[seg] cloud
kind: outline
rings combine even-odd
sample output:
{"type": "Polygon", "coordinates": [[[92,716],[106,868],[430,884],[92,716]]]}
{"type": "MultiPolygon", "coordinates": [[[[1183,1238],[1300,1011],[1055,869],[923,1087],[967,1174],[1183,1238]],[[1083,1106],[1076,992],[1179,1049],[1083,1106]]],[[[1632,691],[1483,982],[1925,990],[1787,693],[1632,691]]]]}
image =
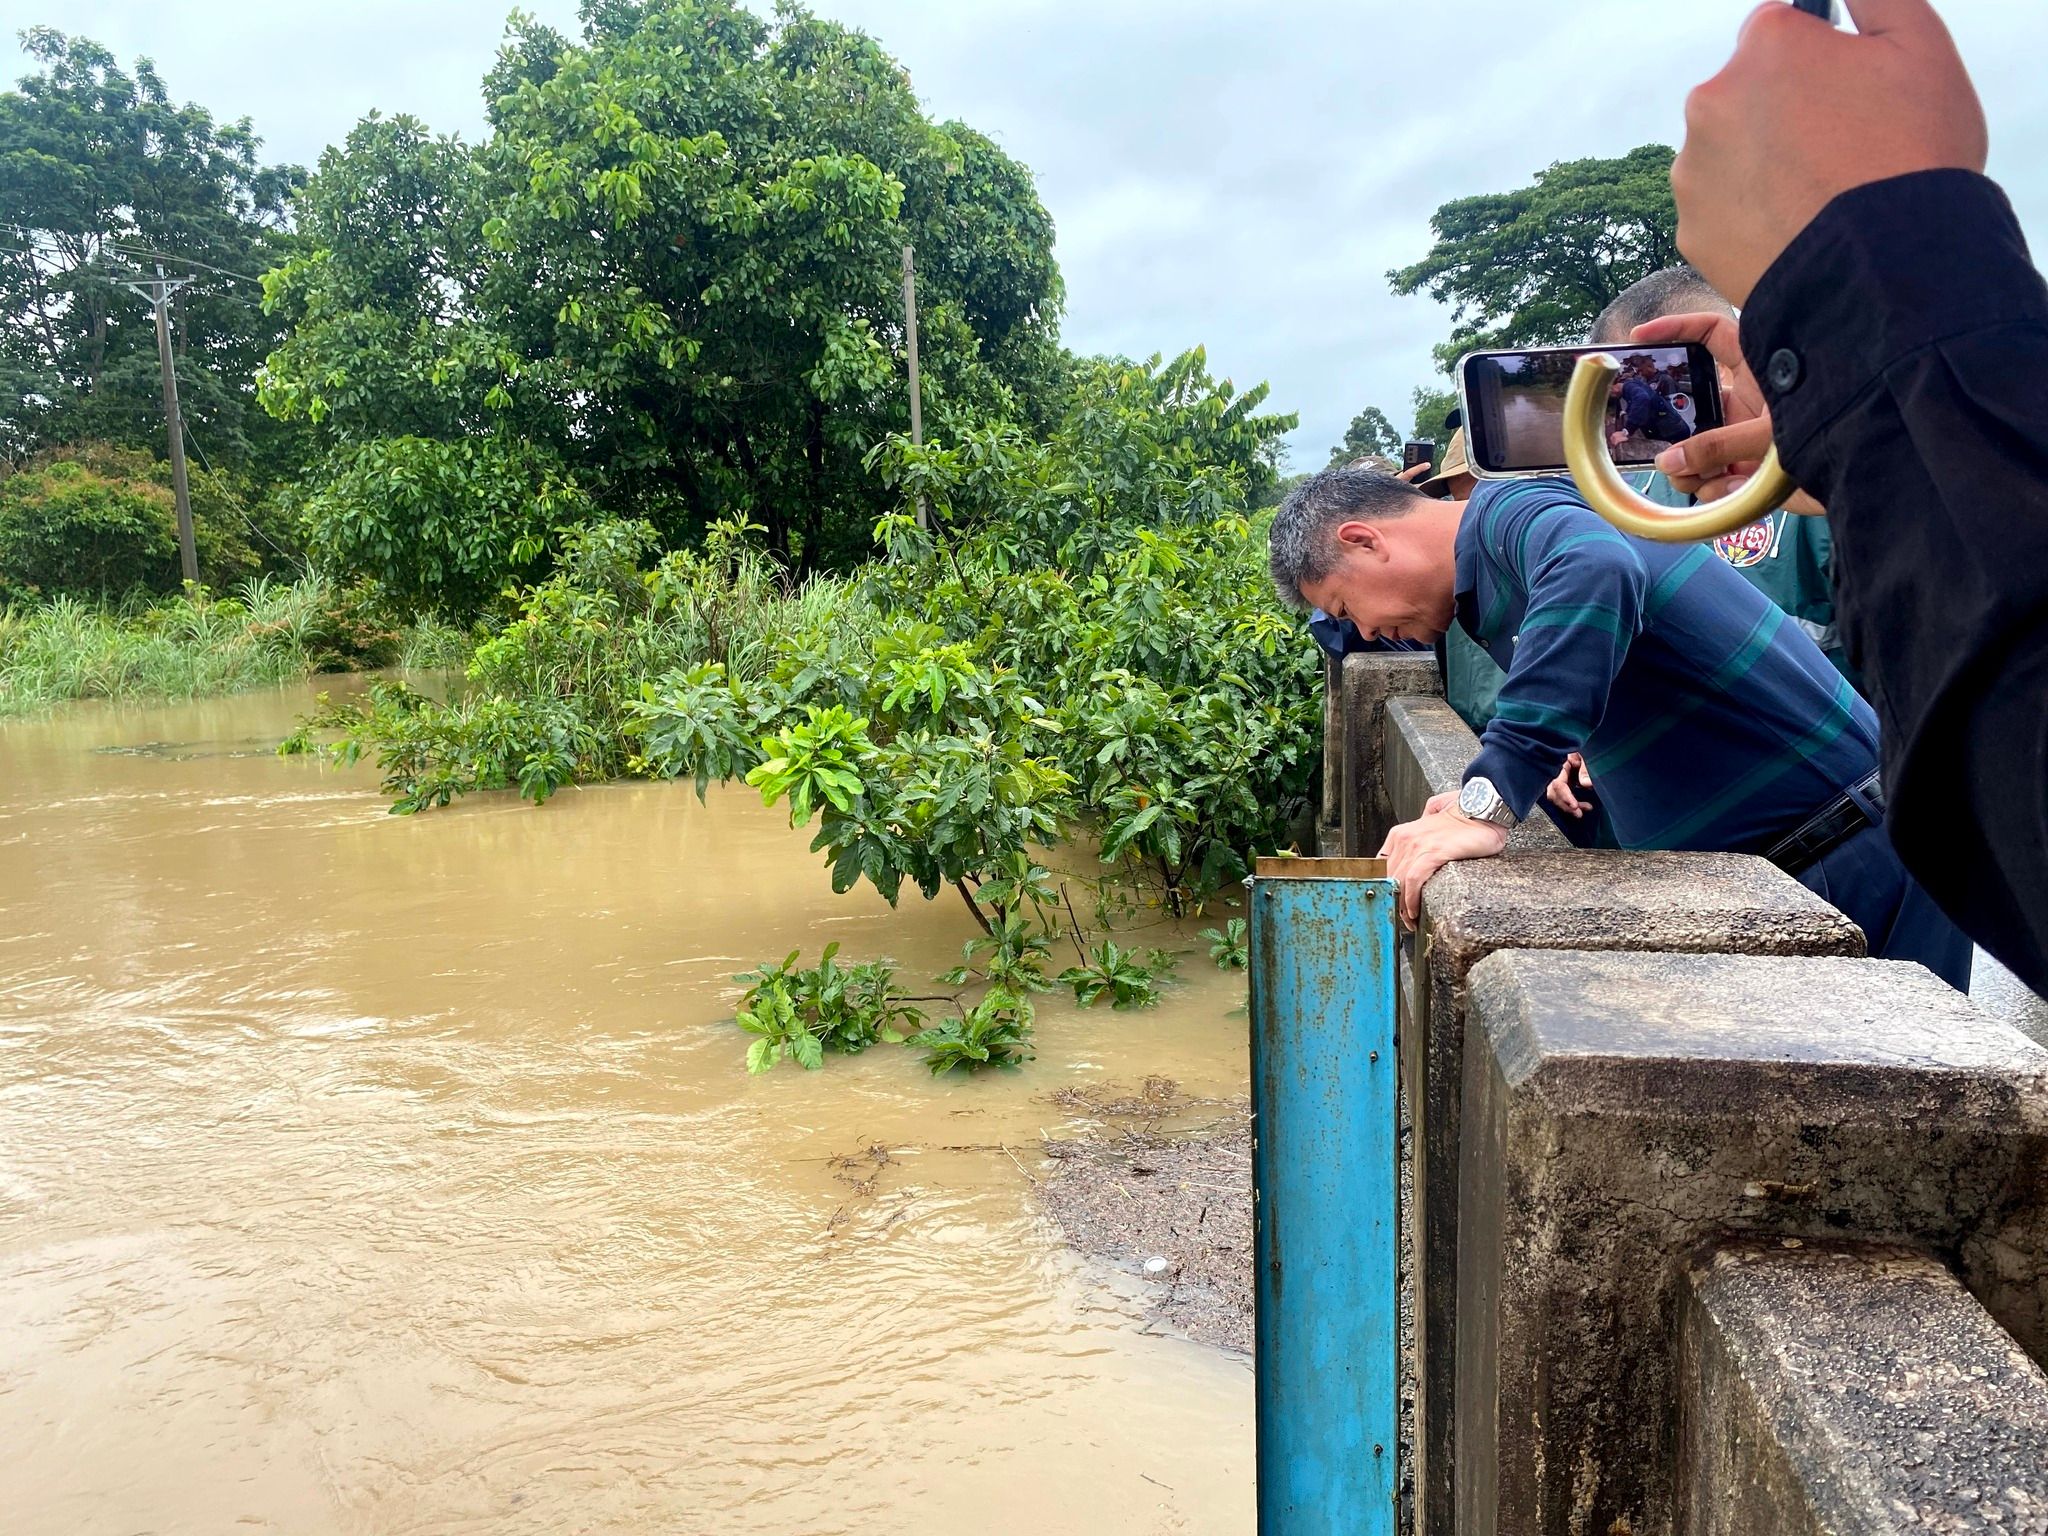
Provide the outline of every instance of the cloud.
{"type": "MultiPolygon", "coordinates": [[[[1684,93],[1727,56],[1743,3],[1660,6],[1650,26],[1641,0],[1473,0],[1458,5],[1312,0],[1269,9],[1201,0],[824,0],[816,8],[876,35],[906,66],[931,111],[972,123],[1032,168],[1056,223],[1070,302],[1064,334],[1074,347],[1141,356],[1206,343],[1212,366],[1240,382],[1271,381],[1274,407],[1300,411],[1295,460],[1315,466],[1361,407],[1375,403],[1405,426],[1409,390],[1438,380],[1429,353],[1450,322],[1427,298],[1394,298],[1383,274],[1426,250],[1428,214],[1448,198],[1522,184],[1549,162],[1681,139],[1684,93]]],[[[310,163],[372,106],[474,136],[484,122],[478,86],[502,36],[506,7],[486,0],[369,0],[331,9],[189,0],[172,9],[138,0],[72,0],[53,19],[128,56],[153,55],[174,94],[228,117],[250,114],[274,158],[310,163]]],[[[2031,227],[2048,220],[2048,172],[2032,149],[2048,136],[2048,99],[2035,84],[2045,27],[2038,0],[1971,0],[1946,7],[1992,117],[1993,167],[2031,227]]],[[[576,30],[573,0],[529,0],[525,8],[563,31],[576,30]]],[[[11,78],[26,64],[0,52],[0,72],[11,78]]]]}

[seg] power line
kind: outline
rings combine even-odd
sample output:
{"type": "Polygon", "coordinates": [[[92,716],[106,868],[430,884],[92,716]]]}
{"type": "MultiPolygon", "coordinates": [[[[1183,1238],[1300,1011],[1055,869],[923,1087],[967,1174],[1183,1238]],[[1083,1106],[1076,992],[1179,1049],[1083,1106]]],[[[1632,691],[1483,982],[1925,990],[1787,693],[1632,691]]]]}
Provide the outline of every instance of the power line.
{"type": "Polygon", "coordinates": [[[253,275],[219,267],[190,257],[133,246],[107,238],[103,243],[108,247],[128,256],[157,260],[171,261],[239,280],[261,285],[261,278],[253,275]]]}
{"type": "Polygon", "coordinates": [[[187,423],[183,424],[186,437],[194,451],[198,455],[207,474],[215,480],[215,488],[221,492],[233,507],[248,529],[271,548],[284,561],[293,562],[296,558],[280,546],[256,524],[237,494],[213,471],[210,462],[187,423]]]}
{"type": "MultiPolygon", "coordinates": [[[[112,250],[128,258],[173,262],[260,286],[262,279],[257,276],[225,268],[180,254],[155,250],[121,241],[111,236],[96,236],[101,250],[112,250]]],[[[67,255],[52,239],[41,249],[7,245],[0,248],[11,252],[50,259],[67,255]]]]}
{"type": "MultiPolygon", "coordinates": [[[[264,304],[239,297],[231,293],[217,290],[200,290],[209,302],[223,302],[237,305],[258,313],[265,313],[264,304]]],[[[127,279],[146,280],[146,275],[140,269],[107,266],[100,269],[103,276],[111,281],[122,281],[127,279]]],[[[0,251],[47,259],[58,253],[9,245],[0,244],[0,251]]],[[[236,278],[241,274],[228,273],[216,268],[209,269],[236,278]]],[[[83,270],[92,263],[89,257],[88,261],[75,270],[83,270]]],[[[124,248],[115,248],[124,256],[130,253],[124,248]]],[[[192,282],[202,281],[198,279],[188,279],[192,282]]],[[[193,265],[205,265],[198,263],[187,263],[193,265]]]]}

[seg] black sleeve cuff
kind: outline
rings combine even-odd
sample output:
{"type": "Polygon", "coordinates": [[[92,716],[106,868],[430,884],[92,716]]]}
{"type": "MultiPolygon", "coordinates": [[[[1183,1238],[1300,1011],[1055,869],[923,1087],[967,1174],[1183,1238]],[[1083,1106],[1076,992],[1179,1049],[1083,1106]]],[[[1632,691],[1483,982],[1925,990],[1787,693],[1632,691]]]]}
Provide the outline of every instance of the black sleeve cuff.
{"type": "Polygon", "coordinates": [[[2034,267],[2013,209],[1998,186],[1983,176],[1961,170],[1933,170],[1871,183],[1839,195],[1802,231],[1764,274],[1740,317],[1743,352],[1770,405],[1779,452],[1795,476],[1801,450],[1896,362],[1935,342],[1989,326],[2048,319],[2048,290],[2034,267]]]}

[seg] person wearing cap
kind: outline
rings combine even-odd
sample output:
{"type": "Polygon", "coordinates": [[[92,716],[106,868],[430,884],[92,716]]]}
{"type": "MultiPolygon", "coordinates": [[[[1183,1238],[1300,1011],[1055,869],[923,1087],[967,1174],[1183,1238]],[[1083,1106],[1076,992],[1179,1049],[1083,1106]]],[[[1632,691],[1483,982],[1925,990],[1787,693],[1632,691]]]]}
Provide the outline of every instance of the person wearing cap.
{"type": "Polygon", "coordinates": [[[1418,490],[1427,496],[1464,500],[1477,482],[1470,469],[1462,425],[1452,431],[1438,467],[1425,478],[1416,483],[1418,490]]]}
{"type": "Polygon", "coordinates": [[[1293,488],[1269,529],[1271,575],[1282,600],[1348,618],[1366,634],[1432,639],[1462,627],[1505,667],[1507,678],[1459,794],[1434,796],[1419,819],[1394,828],[1382,850],[1412,921],[1425,883],[1444,863],[1499,854],[1512,827],[1543,803],[1572,753],[1589,765],[1603,815],[1623,848],[1755,852],[1777,864],[1860,924],[1873,955],[1916,961],[1960,989],[1969,981],[1971,945],[1904,870],[1883,829],[1873,711],[1795,624],[1705,548],[1632,539],[1604,523],[1565,478],[1483,481],[1464,502],[1431,500],[1397,479],[1367,471],[1328,470],[1293,488]]]}

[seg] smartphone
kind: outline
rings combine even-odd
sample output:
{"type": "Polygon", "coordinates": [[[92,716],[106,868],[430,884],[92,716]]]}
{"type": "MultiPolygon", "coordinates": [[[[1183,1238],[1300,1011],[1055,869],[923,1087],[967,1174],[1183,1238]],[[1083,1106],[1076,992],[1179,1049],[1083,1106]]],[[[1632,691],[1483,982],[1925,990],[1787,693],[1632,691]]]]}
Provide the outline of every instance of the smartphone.
{"type": "Polygon", "coordinates": [[[1403,470],[1410,469],[1417,465],[1431,462],[1434,457],[1436,445],[1433,441],[1423,440],[1415,440],[1404,443],[1402,463],[1403,470]]]}
{"type": "Polygon", "coordinates": [[[1656,346],[1622,343],[1613,345],[1478,351],[1461,357],[1457,371],[1470,468],[1479,478],[1521,478],[1565,473],[1561,424],[1569,381],[1580,357],[1602,351],[1616,358],[1622,368],[1610,390],[1605,433],[1616,465],[1624,468],[1646,466],[1669,445],[1724,424],[1717,369],[1705,346],[1695,343],[1656,346]]]}

